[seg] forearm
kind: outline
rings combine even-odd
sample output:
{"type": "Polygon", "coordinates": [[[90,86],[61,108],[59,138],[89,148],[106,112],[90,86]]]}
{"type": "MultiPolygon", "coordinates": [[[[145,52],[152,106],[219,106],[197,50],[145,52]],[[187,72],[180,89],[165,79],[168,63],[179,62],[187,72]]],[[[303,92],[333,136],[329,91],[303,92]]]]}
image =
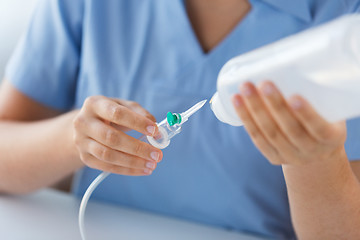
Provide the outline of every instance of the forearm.
{"type": "Polygon", "coordinates": [[[283,170],[287,186],[293,224],[299,239],[360,239],[360,185],[352,171],[344,149],[342,149],[327,162],[316,162],[306,165],[301,166],[283,165],[283,170]]]}
{"type": "Polygon", "coordinates": [[[77,154],[72,138],[72,133],[71,122],[76,112],[71,112],[61,116],[43,121],[31,122],[10,122],[0,121],[0,128],[0,192],[13,194],[30,192],[39,188],[51,185],[69,174],[83,166],[77,154]]]}

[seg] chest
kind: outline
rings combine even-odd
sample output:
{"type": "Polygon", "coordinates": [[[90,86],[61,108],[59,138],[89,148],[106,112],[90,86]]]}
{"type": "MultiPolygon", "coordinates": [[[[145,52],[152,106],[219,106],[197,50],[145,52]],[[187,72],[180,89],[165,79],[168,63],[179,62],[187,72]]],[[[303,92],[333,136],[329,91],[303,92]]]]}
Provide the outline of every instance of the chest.
{"type": "Polygon", "coordinates": [[[187,0],[185,3],[186,12],[194,32],[204,52],[207,53],[211,51],[217,45],[233,30],[248,13],[250,11],[251,7],[250,3],[246,0],[234,0],[220,1],[214,0],[210,1],[194,0],[187,0]]]}

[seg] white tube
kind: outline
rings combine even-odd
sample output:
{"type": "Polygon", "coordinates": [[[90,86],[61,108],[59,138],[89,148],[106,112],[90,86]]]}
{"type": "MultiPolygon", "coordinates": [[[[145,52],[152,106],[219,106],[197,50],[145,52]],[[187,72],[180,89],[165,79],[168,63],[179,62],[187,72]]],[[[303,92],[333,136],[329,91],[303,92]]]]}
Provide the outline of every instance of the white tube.
{"type": "Polygon", "coordinates": [[[85,212],[88,202],[88,201],[91,196],[93,192],[97,187],[106,177],[110,175],[111,174],[107,172],[103,172],[96,177],[96,178],[90,185],[86,191],[82,199],[80,206],[78,219],[79,221],[79,227],[82,240],[84,240],[86,239],[85,230],[85,226],[84,222],[85,212]]]}

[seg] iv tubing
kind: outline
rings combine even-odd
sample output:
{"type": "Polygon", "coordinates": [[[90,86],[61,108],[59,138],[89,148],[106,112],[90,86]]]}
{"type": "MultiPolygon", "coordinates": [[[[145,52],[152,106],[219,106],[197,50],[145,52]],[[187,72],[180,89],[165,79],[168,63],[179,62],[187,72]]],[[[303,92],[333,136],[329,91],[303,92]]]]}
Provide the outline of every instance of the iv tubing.
{"type": "MultiPolygon", "coordinates": [[[[177,124],[177,126],[173,126],[173,128],[168,130],[175,131],[169,136],[167,131],[163,127],[159,126],[163,123],[169,125],[166,117],[159,125],[158,123],[159,130],[162,134],[162,136],[166,136],[166,141],[160,143],[152,138],[147,137],[148,142],[157,148],[161,149],[165,148],[170,144],[170,139],[181,131],[181,125],[188,120],[189,117],[197,111],[205,104],[207,100],[203,100],[192,107],[188,110],[183,113],[183,121],[180,117],[181,124],[177,124]]],[[[78,220],[81,237],[82,240],[86,240],[85,231],[85,226],[84,222],[85,218],[85,212],[89,199],[93,192],[102,181],[112,173],[107,172],[103,172],[97,176],[94,181],[90,184],[83,197],[80,206],[78,220]]],[[[146,136],[142,136],[141,139],[146,136]]]]}
{"type": "Polygon", "coordinates": [[[84,240],[86,239],[85,232],[85,226],[84,222],[85,212],[88,202],[88,201],[91,196],[93,192],[97,187],[104,179],[110,175],[111,174],[107,172],[103,172],[96,177],[96,178],[90,185],[86,191],[83,197],[80,205],[79,216],[79,226],[81,237],[82,240],[84,240]]]}

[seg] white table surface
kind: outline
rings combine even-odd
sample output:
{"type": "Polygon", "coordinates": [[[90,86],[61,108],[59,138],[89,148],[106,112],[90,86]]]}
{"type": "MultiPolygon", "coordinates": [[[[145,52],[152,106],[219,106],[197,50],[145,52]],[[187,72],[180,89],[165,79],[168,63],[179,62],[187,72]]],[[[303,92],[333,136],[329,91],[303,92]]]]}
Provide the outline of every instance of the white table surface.
{"type": "MultiPolygon", "coordinates": [[[[254,237],[234,232],[185,221],[112,205],[94,202],[90,201],[86,213],[86,232],[88,239],[100,239],[109,240],[113,239],[140,240],[144,239],[169,240],[197,240],[201,239],[212,240],[261,240],[261,238],[254,237]]],[[[80,200],[71,195],[53,190],[46,189],[30,195],[24,196],[0,196],[0,240],[65,240],[80,239],[78,224],[78,211],[80,200]]]]}

